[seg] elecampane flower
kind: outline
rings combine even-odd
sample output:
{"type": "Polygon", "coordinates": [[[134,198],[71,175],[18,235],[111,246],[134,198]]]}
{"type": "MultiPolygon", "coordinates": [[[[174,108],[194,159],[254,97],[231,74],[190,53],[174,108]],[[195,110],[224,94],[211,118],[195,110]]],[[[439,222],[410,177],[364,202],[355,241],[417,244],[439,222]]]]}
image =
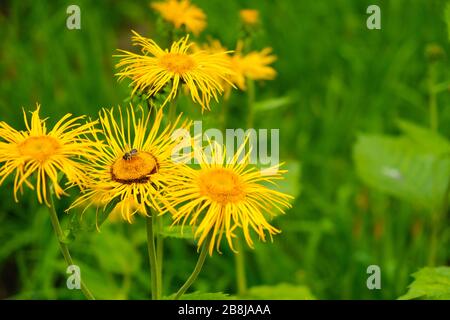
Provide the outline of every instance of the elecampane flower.
{"type": "Polygon", "coordinates": [[[0,161],[2,165],[0,169],[0,185],[9,175],[14,175],[14,186],[13,190],[15,199],[18,202],[17,193],[25,185],[36,190],[39,203],[45,202],[49,206],[48,195],[48,186],[52,186],[58,198],[65,193],[58,181],[58,173],[63,173],[71,184],[77,184],[82,187],[85,179],[85,166],[79,159],[90,159],[95,155],[94,148],[97,144],[84,137],[87,133],[92,132],[95,122],[80,123],[83,117],[71,117],[71,114],[67,114],[59,120],[50,131],[46,126],[46,120],[39,117],[40,106],[38,104],[36,110],[31,113],[31,119],[29,123],[24,111],[25,131],[19,131],[4,122],[0,122],[0,161]],[[30,179],[35,176],[35,185],[30,179]]]}
{"type": "Polygon", "coordinates": [[[94,205],[98,209],[111,203],[115,205],[113,210],[119,211],[125,221],[132,222],[132,216],[136,213],[150,215],[149,208],[162,213],[159,202],[165,202],[162,193],[164,188],[171,176],[177,175],[177,169],[182,165],[172,161],[172,151],[179,141],[171,137],[179,120],[162,128],[161,124],[163,113],[161,109],[153,117],[140,106],[136,112],[131,105],[123,111],[120,107],[116,109],[102,110],[100,114],[101,133],[94,136],[97,141],[105,141],[99,145],[99,156],[91,162],[90,166],[87,170],[88,181],[86,190],[72,205],[70,209],[80,206],[86,208],[94,205]]]}
{"type": "Polygon", "coordinates": [[[216,146],[213,150],[212,157],[208,157],[206,152],[196,147],[194,153],[200,165],[200,169],[196,169],[186,166],[181,169],[177,184],[172,184],[169,188],[167,193],[170,205],[177,208],[173,216],[174,224],[180,224],[184,226],[189,220],[189,225],[194,227],[194,234],[198,241],[199,248],[210,236],[209,251],[211,256],[215,246],[219,252],[221,240],[224,234],[230,247],[234,251],[233,240],[236,236],[235,231],[241,229],[247,244],[253,248],[251,231],[255,232],[261,240],[266,241],[266,232],[271,236],[280,232],[268,222],[267,217],[272,217],[276,214],[291,206],[288,201],[291,197],[281,192],[268,187],[263,183],[274,184],[275,180],[282,178],[281,174],[287,172],[274,167],[268,170],[266,175],[262,174],[260,170],[249,164],[250,151],[241,160],[239,156],[243,150],[243,145],[232,158],[227,160],[225,148],[216,146]]]}
{"type": "Polygon", "coordinates": [[[275,78],[277,73],[274,68],[270,66],[277,58],[275,55],[271,54],[272,50],[271,48],[266,48],[260,51],[254,51],[244,54],[241,51],[242,44],[238,44],[238,47],[235,53],[232,57],[231,64],[231,68],[235,74],[232,78],[232,82],[238,86],[242,90],[246,90],[246,85],[245,81],[247,78],[253,80],[271,80],[275,78]]]}
{"type": "Polygon", "coordinates": [[[175,28],[179,29],[185,27],[187,31],[189,31],[197,35],[206,28],[206,16],[204,12],[199,8],[195,5],[191,4],[189,0],[167,0],[161,2],[151,3],[152,8],[159,12],[163,19],[173,24],[175,28]]]}
{"type": "Polygon", "coordinates": [[[188,90],[190,96],[193,101],[200,104],[203,109],[210,109],[210,102],[212,98],[218,101],[218,96],[224,92],[222,80],[229,82],[228,77],[232,74],[226,52],[212,54],[205,51],[190,53],[189,50],[193,43],[189,43],[187,36],[173,43],[170,50],[162,50],[153,40],[145,38],[133,31],[134,35],[132,38],[134,45],[140,46],[142,54],[137,54],[126,51],[118,50],[124,54],[117,56],[121,58],[116,67],[122,70],[115,74],[121,79],[131,78],[133,87],[132,95],[138,90],[145,93],[149,96],[154,96],[167,85],[171,86],[170,92],[163,105],[176,97],[179,87],[184,84],[188,90]]]}

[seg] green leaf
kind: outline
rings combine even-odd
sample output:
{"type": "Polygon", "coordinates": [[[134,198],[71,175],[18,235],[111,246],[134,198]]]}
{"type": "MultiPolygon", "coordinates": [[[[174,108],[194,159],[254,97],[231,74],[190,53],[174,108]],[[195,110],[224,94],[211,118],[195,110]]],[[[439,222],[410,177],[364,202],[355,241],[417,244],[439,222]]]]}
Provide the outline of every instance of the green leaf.
{"type": "Polygon", "coordinates": [[[284,175],[284,179],[277,181],[279,187],[278,191],[289,194],[295,198],[299,196],[301,191],[301,163],[297,161],[293,160],[288,160],[280,169],[289,171],[284,175]]]}
{"type": "Polygon", "coordinates": [[[431,153],[437,155],[445,154],[450,155],[450,142],[446,139],[434,131],[419,126],[410,122],[402,120],[397,121],[398,126],[406,136],[408,138],[411,140],[411,143],[415,144],[418,149],[425,153],[431,153]]]}
{"type": "Polygon", "coordinates": [[[92,232],[98,230],[107,219],[112,211],[115,207],[121,200],[117,197],[107,204],[103,210],[101,208],[97,210],[92,208],[93,209],[87,209],[84,213],[80,210],[72,212],[70,222],[66,230],[64,231],[65,235],[64,239],[60,239],[65,243],[69,243],[75,240],[80,233],[85,232],[92,232]]]}
{"type": "Polygon", "coordinates": [[[409,286],[408,293],[398,298],[402,300],[418,299],[435,300],[446,300],[450,299],[450,267],[438,267],[434,268],[426,267],[413,274],[414,280],[409,286]]]}
{"type": "Polygon", "coordinates": [[[94,255],[95,255],[98,260],[101,269],[110,272],[120,274],[129,274],[138,270],[140,265],[141,259],[140,255],[135,247],[130,242],[126,236],[120,233],[114,232],[108,228],[104,228],[100,233],[95,235],[92,237],[90,246],[94,255]]]}
{"type": "Polygon", "coordinates": [[[368,185],[378,190],[410,202],[419,204],[430,209],[441,208],[450,176],[450,149],[449,142],[438,134],[410,123],[403,121],[398,123],[404,134],[399,136],[375,135],[360,135],[353,149],[353,155],[358,175],[368,185]]]}
{"type": "Polygon", "coordinates": [[[272,286],[258,286],[250,288],[247,292],[242,298],[246,299],[279,300],[312,300],[316,299],[308,287],[300,285],[295,285],[284,283],[272,286]]]}
{"type": "MultiPolygon", "coordinates": [[[[214,293],[209,293],[195,292],[193,293],[185,294],[181,296],[180,300],[229,300],[234,298],[228,294],[220,292],[214,293]]],[[[171,300],[175,297],[175,293],[171,295],[163,298],[165,300],[171,300]]]]}
{"type": "Polygon", "coordinates": [[[293,97],[289,96],[286,96],[282,97],[278,97],[256,102],[254,106],[256,112],[272,110],[280,108],[292,103],[294,101],[293,97]]]}
{"type": "Polygon", "coordinates": [[[164,226],[163,230],[162,230],[158,233],[164,237],[176,238],[181,239],[194,239],[194,229],[190,226],[185,226],[184,228],[181,226],[164,226]]]}

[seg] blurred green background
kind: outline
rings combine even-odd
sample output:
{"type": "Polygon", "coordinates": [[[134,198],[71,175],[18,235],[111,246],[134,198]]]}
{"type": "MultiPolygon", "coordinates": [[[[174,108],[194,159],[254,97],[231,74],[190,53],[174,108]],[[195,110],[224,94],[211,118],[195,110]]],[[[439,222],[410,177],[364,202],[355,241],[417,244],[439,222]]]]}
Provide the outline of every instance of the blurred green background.
{"type": "MultiPolygon", "coordinates": [[[[412,273],[423,267],[449,264],[449,221],[444,199],[448,199],[450,118],[449,73],[449,39],[444,11],[447,1],[431,0],[397,1],[359,0],[325,0],[241,1],[194,0],[208,15],[208,26],[199,39],[204,41],[209,36],[222,40],[230,49],[234,49],[239,29],[239,9],[254,8],[260,10],[263,28],[253,44],[257,50],[270,45],[278,58],[274,66],[278,73],[276,80],[258,83],[256,125],[261,128],[280,128],[280,155],[290,172],[283,188],[297,196],[293,208],[273,221],[283,232],[272,243],[258,244],[255,250],[246,250],[248,285],[256,288],[247,296],[262,298],[375,299],[395,299],[406,292],[412,273]],[[382,30],[368,30],[366,9],[371,3],[381,6],[382,30]],[[368,290],[366,268],[373,264],[381,266],[382,290],[368,290]],[[435,100],[438,110],[438,134],[430,130],[430,106],[435,100]],[[397,163],[400,171],[394,171],[392,182],[373,168],[392,169],[397,163]],[[409,122],[399,128],[400,118],[409,122]]],[[[123,104],[128,94],[127,82],[117,83],[114,66],[117,61],[112,56],[117,48],[130,49],[130,29],[159,40],[164,38],[156,32],[158,18],[146,1],[3,1],[0,5],[0,119],[23,129],[21,107],[31,111],[38,101],[42,106],[42,113],[51,123],[67,112],[95,117],[100,108],[123,104]],[[65,9],[73,3],[81,7],[81,30],[67,30],[65,9]]],[[[82,298],[81,294],[66,289],[65,266],[57,246],[46,209],[39,206],[33,193],[26,190],[19,204],[13,203],[11,179],[0,187],[0,298],[35,299],[82,298]]],[[[70,244],[75,261],[81,266],[83,278],[97,298],[128,299],[145,299],[149,297],[149,277],[143,218],[133,224],[106,222],[100,232],[85,230],[70,244]]],[[[196,249],[191,240],[167,238],[164,271],[164,294],[173,293],[189,275],[196,261],[196,249]]],[[[192,290],[204,292],[223,292],[234,295],[236,291],[233,254],[223,246],[224,252],[208,260],[202,273],[192,290]]],[[[238,128],[245,124],[245,94],[235,91],[230,102],[232,113],[227,127],[238,128]]],[[[181,109],[192,119],[201,119],[201,113],[186,100],[181,100],[181,109]]],[[[214,126],[220,112],[220,104],[204,117],[204,127],[214,126]]],[[[71,200],[65,199],[57,204],[65,227],[72,218],[62,213],[71,200]]]]}

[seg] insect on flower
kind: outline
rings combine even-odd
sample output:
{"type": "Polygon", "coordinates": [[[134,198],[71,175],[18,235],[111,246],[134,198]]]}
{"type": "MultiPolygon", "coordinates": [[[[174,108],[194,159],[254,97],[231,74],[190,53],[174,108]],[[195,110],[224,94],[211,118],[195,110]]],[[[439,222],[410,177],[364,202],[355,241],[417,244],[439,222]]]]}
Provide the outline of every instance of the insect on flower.
{"type": "Polygon", "coordinates": [[[133,156],[137,155],[138,152],[137,149],[133,149],[128,152],[127,152],[123,155],[123,159],[126,160],[130,160],[134,157],[133,156]]]}

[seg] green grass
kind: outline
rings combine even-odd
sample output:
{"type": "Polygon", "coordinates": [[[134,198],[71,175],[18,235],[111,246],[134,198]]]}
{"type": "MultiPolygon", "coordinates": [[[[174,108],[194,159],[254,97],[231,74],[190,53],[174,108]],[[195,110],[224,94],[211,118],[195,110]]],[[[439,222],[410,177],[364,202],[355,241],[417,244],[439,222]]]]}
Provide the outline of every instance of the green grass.
{"type": "MultiPolygon", "coordinates": [[[[290,102],[282,107],[256,114],[256,126],[262,128],[281,128],[281,157],[289,164],[301,164],[301,176],[291,184],[301,186],[302,191],[291,210],[274,221],[283,232],[272,243],[258,244],[256,250],[247,250],[248,282],[251,287],[287,283],[308,287],[314,296],[320,299],[394,299],[406,293],[411,273],[428,264],[431,222],[430,213],[421,207],[379,192],[365,185],[358,177],[352,157],[352,150],[359,133],[397,134],[396,120],[405,119],[425,127],[429,126],[429,101],[428,82],[431,63],[424,52],[429,44],[438,44],[446,56],[435,64],[437,83],[449,82],[449,37],[444,19],[445,1],[431,0],[362,1],[358,0],[312,1],[287,0],[283,1],[246,1],[244,6],[258,8],[261,12],[264,30],[255,41],[256,48],[271,46],[278,57],[275,67],[278,72],[277,80],[257,84],[257,101],[288,96],[290,102]],[[382,30],[366,29],[366,7],[377,2],[382,9],[382,30]],[[380,265],[382,272],[382,290],[368,291],[366,268],[372,264],[380,265]]],[[[130,29],[161,39],[156,33],[157,17],[145,1],[75,1],[81,8],[82,30],[68,31],[65,24],[67,1],[8,1],[0,3],[0,119],[18,127],[23,126],[21,108],[31,110],[38,101],[42,106],[42,113],[53,121],[67,112],[95,117],[100,108],[123,104],[128,92],[126,83],[116,83],[113,54],[117,48],[130,48],[130,29]]],[[[35,195],[27,190],[18,205],[12,198],[12,181],[8,180],[0,189],[0,298],[82,298],[78,295],[65,289],[65,268],[54,239],[47,213],[38,206],[35,195]]],[[[105,223],[101,233],[85,232],[72,244],[75,261],[83,261],[82,270],[93,292],[100,298],[147,298],[149,294],[149,278],[145,246],[144,222],[138,219],[134,225],[105,223]]],[[[222,40],[230,49],[234,49],[238,25],[238,10],[244,7],[239,1],[195,0],[208,16],[208,28],[205,33],[222,40]]],[[[174,293],[195,265],[195,247],[187,240],[167,240],[166,262],[164,266],[165,294],[174,293]]],[[[209,260],[194,287],[198,291],[236,293],[232,252],[225,251],[209,260]]],[[[450,138],[450,99],[448,90],[438,95],[439,131],[444,137],[450,138]]],[[[236,92],[231,101],[230,127],[242,127],[245,123],[245,95],[236,92]]],[[[448,264],[449,229],[447,220],[440,235],[437,265],[448,264]]],[[[181,110],[198,120],[201,115],[182,99],[181,110]]],[[[206,123],[213,126],[221,105],[215,105],[212,113],[206,115],[206,123]]],[[[61,213],[69,202],[65,200],[59,205],[61,213]]]]}

